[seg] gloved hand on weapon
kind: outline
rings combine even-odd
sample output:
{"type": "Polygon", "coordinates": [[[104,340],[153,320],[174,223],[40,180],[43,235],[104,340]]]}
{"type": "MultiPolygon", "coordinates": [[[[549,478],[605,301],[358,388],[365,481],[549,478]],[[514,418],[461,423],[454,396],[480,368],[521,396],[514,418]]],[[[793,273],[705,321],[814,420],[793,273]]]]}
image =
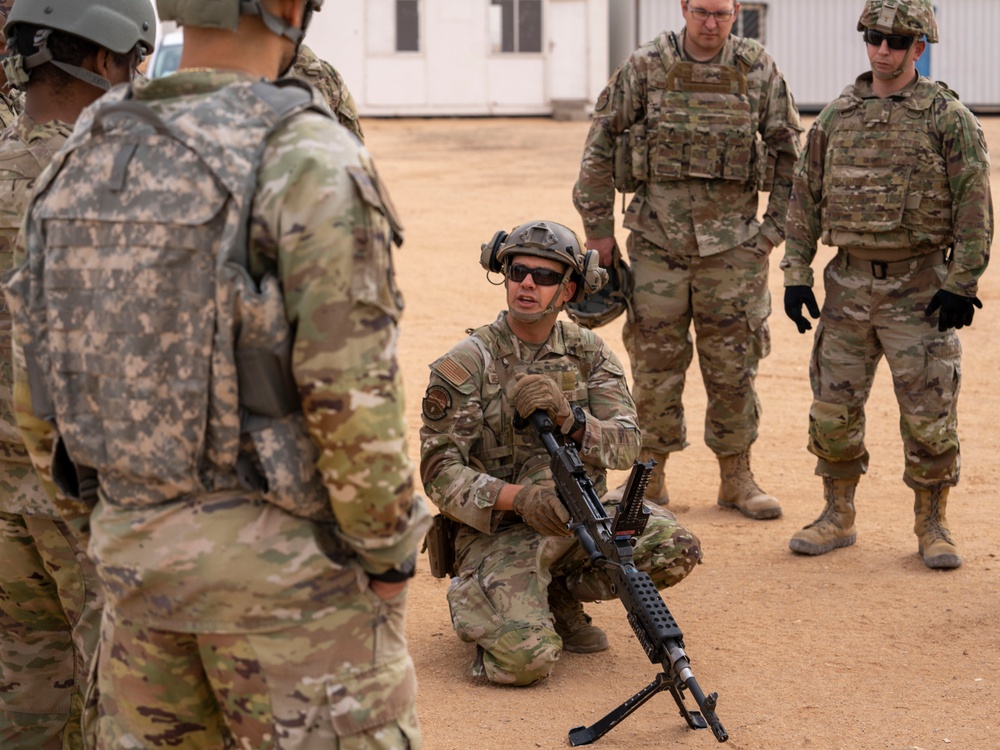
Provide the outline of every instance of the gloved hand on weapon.
{"type": "Polygon", "coordinates": [[[567,536],[571,534],[567,526],[572,517],[554,490],[537,485],[523,486],[513,498],[513,507],[516,512],[521,515],[527,524],[544,535],[551,536],[567,536]]]}
{"type": "Polygon", "coordinates": [[[555,424],[561,426],[565,420],[571,416],[571,406],[562,390],[554,380],[542,374],[529,374],[518,377],[512,390],[510,398],[515,409],[522,418],[527,419],[536,411],[540,410],[545,411],[555,424]]]}

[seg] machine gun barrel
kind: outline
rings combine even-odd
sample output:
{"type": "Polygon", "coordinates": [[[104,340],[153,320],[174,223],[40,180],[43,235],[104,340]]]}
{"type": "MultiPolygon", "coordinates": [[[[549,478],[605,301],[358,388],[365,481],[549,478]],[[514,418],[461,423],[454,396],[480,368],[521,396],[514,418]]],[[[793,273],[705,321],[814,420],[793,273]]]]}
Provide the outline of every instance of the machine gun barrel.
{"type": "Polygon", "coordinates": [[[705,695],[694,676],[683,643],[683,634],[648,574],[635,568],[632,557],[632,546],[645,527],[649,512],[641,501],[654,463],[635,463],[614,519],[608,516],[573,444],[560,445],[554,434],[554,425],[545,412],[537,411],[528,418],[550,456],[553,477],[557,492],[570,513],[572,529],[593,566],[603,571],[626,610],[628,621],[651,662],[660,665],[663,671],[647,686],[590,727],[576,727],[569,732],[571,746],[593,743],[657,693],[666,690],[670,692],[683,718],[692,729],[710,728],[719,742],[725,742],[729,736],[716,715],[717,693],[705,695]],[[700,711],[689,711],[684,702],[684,690],[689,690],[700,711]]]}

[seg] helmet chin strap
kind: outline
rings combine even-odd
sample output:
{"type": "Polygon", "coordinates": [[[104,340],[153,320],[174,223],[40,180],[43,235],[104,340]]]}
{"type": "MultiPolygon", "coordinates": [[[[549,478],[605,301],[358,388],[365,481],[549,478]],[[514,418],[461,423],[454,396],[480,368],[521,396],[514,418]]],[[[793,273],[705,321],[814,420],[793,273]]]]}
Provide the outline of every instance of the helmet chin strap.
{"type": "Polygon", "coordinates": [[[520,322],[528,324],[536,323],[546,317],[558,312],[563,305],[555,306],[554,301],[559,299],[569,280],[572,273],[572,268],[567,267],[562,280],[558,286],[548,305],[543,311],[535,313],[523,313],[512,309],[508,306],[508,314],[520,322]]]}
{"type": "Polygon", "coordinates": [[[881,73],[872,68],[873,76],[879,80],[886,81],[894,80],[900,77],[904,72],[908,62],[910,53],[915,48],[915,43],[909,47],[899,67],[895,70],[889,73],[881,73]]]}

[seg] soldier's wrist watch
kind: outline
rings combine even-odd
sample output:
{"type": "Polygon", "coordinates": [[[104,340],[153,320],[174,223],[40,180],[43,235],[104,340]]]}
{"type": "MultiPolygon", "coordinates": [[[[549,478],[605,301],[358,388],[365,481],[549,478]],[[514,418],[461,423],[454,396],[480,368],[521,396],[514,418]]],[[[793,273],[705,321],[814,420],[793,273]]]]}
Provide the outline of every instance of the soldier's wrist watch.
{"type": "Polygon", "coordinates": [[[380,574],[369,574],[369,579],[386,583],[397,583],[409,580],[410,578],[414,577],[416,569],[416,555],[415,553],[394,568],[380,574]]]}
{"type": "Polygon", "coordinates": [[[563,424],[561,430],[564,435],[574,435],[577,431],[586,427],[586,414],[582,408],[578,405],[571,406],[571,414],[572,420],[566,419],[563,424]]]}

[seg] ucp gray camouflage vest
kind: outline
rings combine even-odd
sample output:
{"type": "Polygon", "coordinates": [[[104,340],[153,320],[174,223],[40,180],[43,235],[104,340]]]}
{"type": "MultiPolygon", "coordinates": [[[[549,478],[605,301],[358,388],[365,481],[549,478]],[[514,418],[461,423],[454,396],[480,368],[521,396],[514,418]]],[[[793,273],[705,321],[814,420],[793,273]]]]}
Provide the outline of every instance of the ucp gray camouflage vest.
{"type": "Polygon", "coordinates": [[[911,95],[900,101],[874,98],[861,99],[849,87],[833,105],[838,114],[832,122],[824,172],[823,241],[831,245],[875,250],[919,247],[940,248],[952,242],[951,194],[944,160],[940,156],[930,114],[931,105],[937,96],[953,96],[947,89],[922,77],[911,95]]]}
{"type": "Polygon", "coordinates": [[[663,182],[693,178],[734,180],[754,185],[762,182],[763,175],[757,173],[767,165],[767,148],[756,136],[758,126],[757,115],[752,111],[747,75],[764,48],[749,38],[740,40],[736,52],[737,65],[698,63],[681,59],[678,36],[671,33],[662,35],[654,41],[663,63],[662,71],[656,68],[648,83],[647,106],[644,123],[632,127],[630,137],[633,142],[633,175],[641,182],[663,182]]]}
{"type": "Polygon", "coordinates": [[[59,433],[52,474],[58,479],[60,458],[71,457],[74,467],[96,470],[104,499],[122,507],[145,507],[182,497],[228,490],[253,490],[290,513],[311,518],[332,518],[328,497],[315,465],[316,449],[308,435],[291,379],[288,355],[292,340],[278,280],[269,273],[257,283],[247,272],[247,232],[258,164],[269,135],[288,118],[307,109],[330,116],[300,85],[236,83],[161,117],[149,107],[131,99],[128,89],[115,90],[82,116],[74,134],[43,179],[31,214],[29,248],[44,246],[45,252],[34,252],[8,282],[12,311],[20,328],[36,414],[54,422],[59,433]]]}

